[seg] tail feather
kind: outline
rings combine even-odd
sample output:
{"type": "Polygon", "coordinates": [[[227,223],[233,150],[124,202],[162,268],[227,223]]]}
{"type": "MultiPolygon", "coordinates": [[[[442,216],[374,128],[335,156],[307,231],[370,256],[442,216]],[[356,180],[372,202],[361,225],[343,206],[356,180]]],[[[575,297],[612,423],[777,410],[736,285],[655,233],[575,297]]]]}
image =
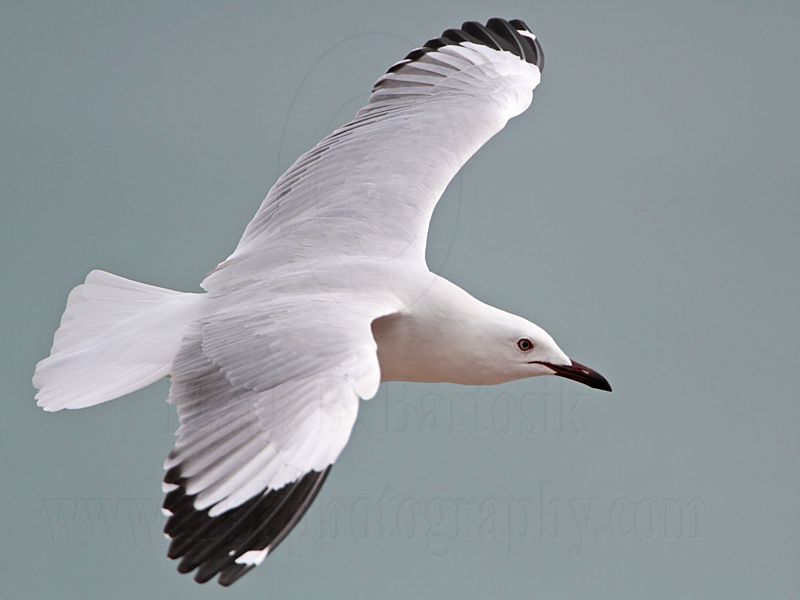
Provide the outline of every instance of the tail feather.
{"type": "Polygon", "coordinates": [[[83,284],[72,290],[49,356],[37,364],[32,384],[39,390],[36,396],[37,404],[48,411],[88,407],[116,398],[144,387],[169,374],[173,360],[179,349],[186,325],[197,318],[202,294],[184,293],[140,283],[101,271],[91,271],[83,284]]]}

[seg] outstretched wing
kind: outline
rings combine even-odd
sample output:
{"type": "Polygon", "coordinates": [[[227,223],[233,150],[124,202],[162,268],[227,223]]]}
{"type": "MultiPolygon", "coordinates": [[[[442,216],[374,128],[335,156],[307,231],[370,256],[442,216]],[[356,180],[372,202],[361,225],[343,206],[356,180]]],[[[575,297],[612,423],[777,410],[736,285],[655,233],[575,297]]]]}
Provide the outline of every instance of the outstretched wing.
{"type": "Polygon", "coordinates": [[[346,443],[357,414],[358,399],[371,397],[379,386],[380,374],[371,321],[400,309],[393,298],[377,295],[367,278],[356,284],[353,277],[369,278],[362,265],[396,258],[423,261],[429,218],[440,195],[462,164],[512,117],[527,109],[540,76],[543,53],[523,22],[492,19],[485,25],[471,22],[450,30],[408,55],[377,82],[367,105],[349,122],[300,158],[275,184],[232,255],[202,282],[208,293],[202,316],[186,337],[173,366],[170,400],[177,405],[181,423],[175,448],[167,461],[165,510],[170,516],[165,531],[172,539],[169,556],[180,559],[180,572],[196,571],[195,580],[206,581],[220,573],[220,584],[229,585],[263,560],[299,520],[319,490],[331,466],[346,443]]]}
{"type": "Polygon", "coordinates": [[[523,21],[493,18],[485,24],[465,22],[460,29],[450,29],[409,54],[377,81],[369,100],[352,121],[336,130],[296,161],[274,185],[246,229],[234,253],[204,281],[207,290],[242,271],[249,272],[287,263],[312,264],[323,258],[364,256],[387,259],[402,258],[423,261],[430,217],[441,194],[462,165],[512,117],[518,115],[531,104],[533,89],[538,85],[543,64],[541,47],[523,21]]]}
{"type": "Polygon", "coordinates": [[[172,539],[168,556],[182,559],[177,570],[185,573],[198,569],[194,579],[202,583],[221,573],[219,582],[227,586],[263,560],[301,518],[319,490],[331,466],[347,442],[357,414],[359,398],[372,398],[380,383],[380,371],[370,325],[374,319],[394,311],[392,306],[366,294],[354,295],[321,287],[314,293],[311,285],[296,287],[293,277],[283,281],[279,278],[266,285],[253,284],[228,293],[210,294],[202,317],[187,334],[173,366],[170,401],[177,405],[180,423],[175,447],[166,461],[164,509],[169,518],[164,532],[172,539]]]}

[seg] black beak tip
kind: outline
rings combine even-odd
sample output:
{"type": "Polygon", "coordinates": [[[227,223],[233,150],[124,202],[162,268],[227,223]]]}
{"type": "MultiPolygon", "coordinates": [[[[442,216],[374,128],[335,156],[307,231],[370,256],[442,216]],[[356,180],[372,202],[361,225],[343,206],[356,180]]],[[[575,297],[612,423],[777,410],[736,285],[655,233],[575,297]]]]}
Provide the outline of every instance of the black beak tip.
{"type": "Polygon", "coordinates": [[[598,379],[595,385],[592,385],[593,388],[609,392],[613,391],[611,386],[607,379],[601,375],[598,374],[598,379]]]}
{"type": "Polygon", "coordinates": [[[555,375],[576,381],[595,389],[611,392],[612,388],[607,379],[598,372],[573,360],[571,365],[557,365],[550,363],[540,362],[554,371],[555,375]]]}
{"type": "Polygon", "coordinates": [[[572,365],[561,372],[556,373],[582,383],[592,388],[610,392],[612,391],[611,385],[605,377],[596,371],[573,360],[572,365]]]}

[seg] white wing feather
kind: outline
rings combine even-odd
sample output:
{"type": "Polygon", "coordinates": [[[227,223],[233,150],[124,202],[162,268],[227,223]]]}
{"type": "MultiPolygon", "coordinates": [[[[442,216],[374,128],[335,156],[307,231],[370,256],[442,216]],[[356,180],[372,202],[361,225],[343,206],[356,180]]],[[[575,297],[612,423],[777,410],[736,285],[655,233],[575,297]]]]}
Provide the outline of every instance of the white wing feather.
{"type": "Polygon", "coordinates": [[[512,118],[530,106],[533,90],[540,81],[540,69],[509,52],[500,52],[474,43],[461,46],[445,46],[418,59],[413,66],[384,76],[366,106],[359,111],[354,120],[335,131],[297,160],[276,182],[245,231],[234,253],[203,282],[205,289],[217,289],[264,271],[271,265],[293,264],[298,270],[315,269],[320,260],[361,258],[414,260],[424,267],[425,246],[430,218],[437,202],[447,185],[465,162],[512,118]]]}
{"type": "Polygon", "coordinates": [[[235,507],[265,489],[278,489],[312,470],[320,471],[335,461],[348,439],[357,414],[359,398],[370,398],[376,393],[381,377],[370,325],[373,320],[397,309],[386,299],[324,289],[316,293],[292,292],[276,278],[267,283],[253,284],[233,292],[210,294],[203,314],[187,335],[185,342],[173,365],[170,401],[177,405],[181,424],[176,445],[165,466],[169,468],[180,464],[181,476],[187,479],[186,493],[197,496],[194,506],[199,510],[211,507],[211,517],[235,507]]]}
{"type": "Polygon", "coordinates": [[[370,327],[373,320],[403,308],[396,298],[368,291],[376,287],[359,271],[364,264],[406,259],[424,270],[425,243],[430,216],[446,185],[471,155],[513,117],[527,108],[540,77],[539,68],[510,53],[471,43],[444,47],[381,79],[368,103],[352,121],[332,133],[299,159],[273,186],[234,252],[202,284],[209,293],[203,316],[188,337],[173,367],[171,401],[177,404],[181,421],[176,447],[166,467],[179,466],[198,510],[209,508],[211,517],[235,507],[266,489],[277,489],[312,470],[319,471],[331,464],[345,445],[357,413],[358,397],[370,398],[376,391],[381,377],[370,327]]]}

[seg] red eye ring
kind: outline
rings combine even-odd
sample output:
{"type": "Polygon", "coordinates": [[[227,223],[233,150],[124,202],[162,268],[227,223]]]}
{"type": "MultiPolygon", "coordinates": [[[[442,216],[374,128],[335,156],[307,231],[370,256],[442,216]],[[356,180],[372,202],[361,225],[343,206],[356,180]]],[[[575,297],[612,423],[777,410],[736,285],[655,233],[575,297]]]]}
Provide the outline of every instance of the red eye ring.
{"type": "Polygon", "coordinates": [[[521,351],[526,352],[532,350],[534,346],[532,341],[527,338],[522,338],[517,341],[517,346],[521,351]]]}

